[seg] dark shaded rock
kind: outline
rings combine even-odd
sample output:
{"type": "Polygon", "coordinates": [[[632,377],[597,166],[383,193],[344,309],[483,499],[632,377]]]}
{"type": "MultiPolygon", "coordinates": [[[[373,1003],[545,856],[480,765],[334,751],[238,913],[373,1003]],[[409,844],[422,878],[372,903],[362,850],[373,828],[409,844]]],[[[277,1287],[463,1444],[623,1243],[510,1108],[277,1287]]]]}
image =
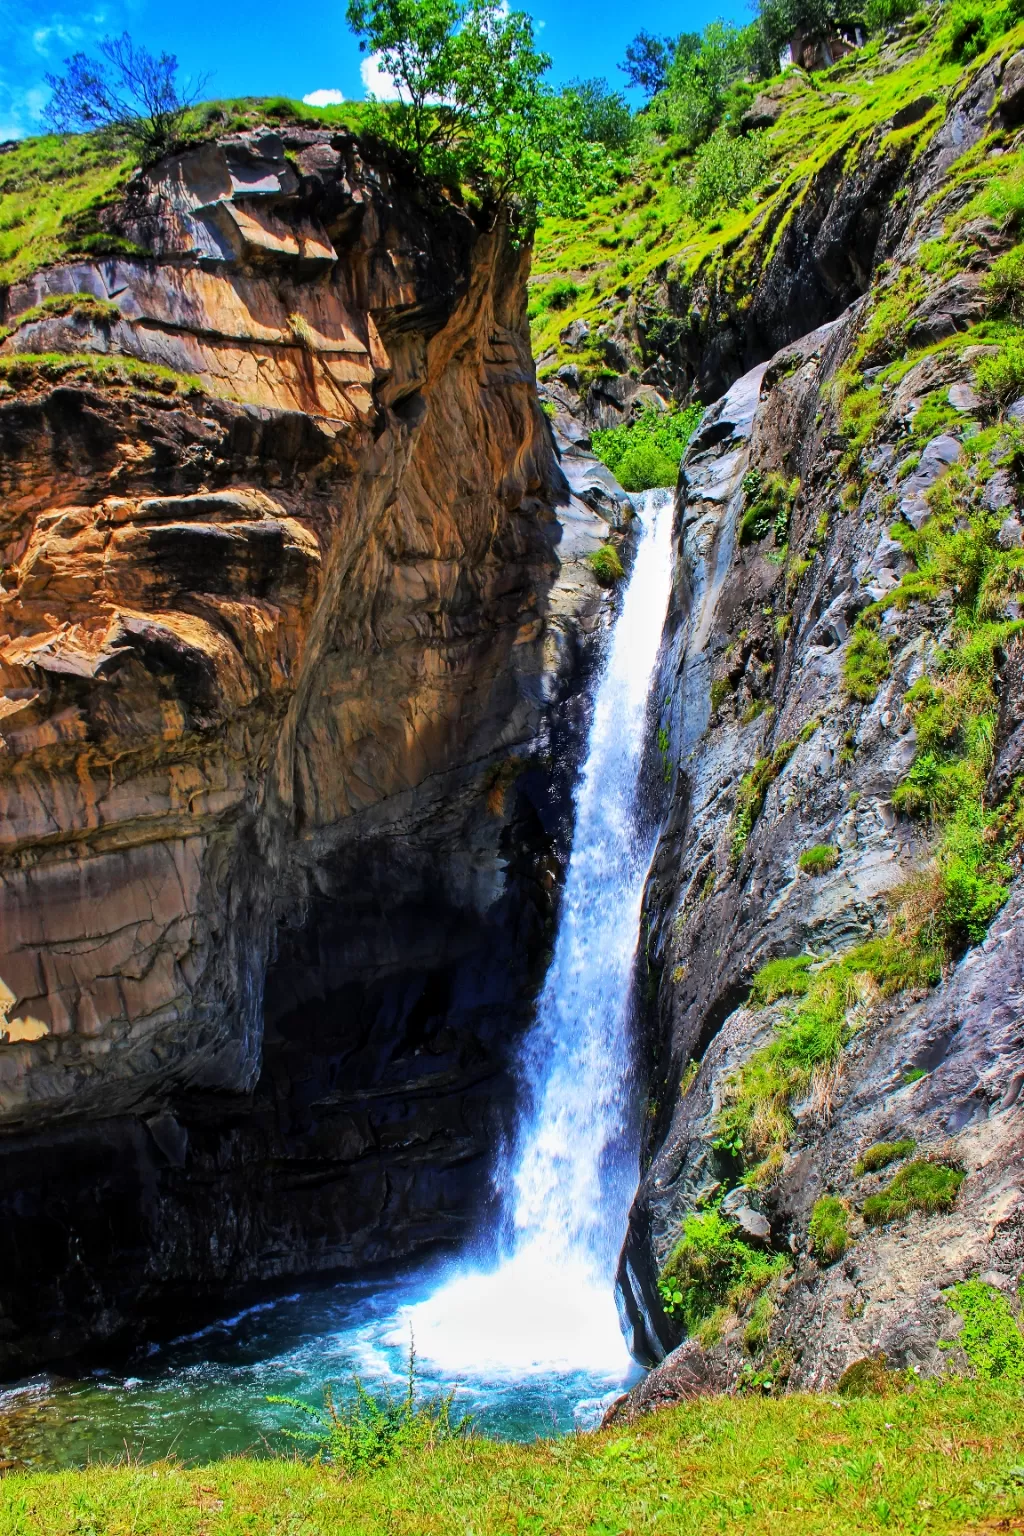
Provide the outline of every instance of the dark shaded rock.
{"type": "Polygon", "coordinates": [[[601,1427],[631,1424],[646,1414],[667,1407],[725,1391],[727,1386],[726,1377],[719,1363],[694,1340],[687,1340],[671,1352],[636,1386],[607,1411],[601,1427]]]}

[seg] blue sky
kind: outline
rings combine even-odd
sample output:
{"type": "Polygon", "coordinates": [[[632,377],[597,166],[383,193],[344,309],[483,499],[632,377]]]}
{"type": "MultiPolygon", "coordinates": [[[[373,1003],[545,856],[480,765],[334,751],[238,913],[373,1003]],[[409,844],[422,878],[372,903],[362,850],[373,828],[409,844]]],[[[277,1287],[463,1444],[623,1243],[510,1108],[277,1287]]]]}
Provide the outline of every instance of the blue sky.
{"type": "MultiPolygon", "coordinates": [[[[63,58],[76,50],[88,51],[102,35],[128,30],[137,42],[176,54],[185,76],[210,75],[206,94],[221,96],[279,94],[300,97],[317,90],[339,90],[347,100],[365,96],[358,47],[345,25],[343,0],[318,9],[306,5],[284,8],[264,0],[251,0],[243,7],[217,0],[96,0],[54,5],[30,0],[0,0],[0,140],[40,131],[47,92],[43,77],[48,72],[59,72],[63,58]]],[[[552,83],[599,74],[621,83],[616,67],[629,41],[641,27],[658,33],[698,30],[717,15],[740,22],[750,18],[746,1],[630,5],[614,0],[519,0],[535,19],[541,44],[553,58],[552,83]]]]}

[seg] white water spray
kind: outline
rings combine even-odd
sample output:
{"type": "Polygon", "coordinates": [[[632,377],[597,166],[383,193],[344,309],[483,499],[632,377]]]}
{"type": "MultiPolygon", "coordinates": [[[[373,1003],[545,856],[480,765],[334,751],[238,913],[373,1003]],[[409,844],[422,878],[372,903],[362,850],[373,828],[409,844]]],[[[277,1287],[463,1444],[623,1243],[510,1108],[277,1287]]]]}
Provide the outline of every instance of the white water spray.
{"type": "Polygon", "coordinates": [[[502,1205],[513,1235],[507,1258],[491,1272],[463,1270],[426,1301],[405,1311],[400,1326],[414,1329],[417,1352],[450,1372],[522,1373],[583,1370],[619,1374],[630,1364],[613,1300],[614,1267],[636,1179],[636,1139],[630,1124],[629,1005],[642,898],[657,832],[644,819],[640,778],[647,733],[647,707],[671,586],[671,491],[653,491],[641,500],[639,546],[596,694],[586,760],[575,794],[575,832],[552,961],[538,1005],[536,1022],[524,1045],[519,1074],[524,1101],[516,1145],[501,1180],[502,1205]]]}

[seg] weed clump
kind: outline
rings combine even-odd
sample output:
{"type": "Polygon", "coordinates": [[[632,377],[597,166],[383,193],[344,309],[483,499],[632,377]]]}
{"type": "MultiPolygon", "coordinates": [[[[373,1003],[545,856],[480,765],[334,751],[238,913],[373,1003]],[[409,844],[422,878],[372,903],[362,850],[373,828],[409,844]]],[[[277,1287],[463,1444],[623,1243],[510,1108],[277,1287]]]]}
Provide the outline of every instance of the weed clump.
{"type": "Polygon", "coordinates": [[[845,1203],[836,1196],[826,1195],[815,1201],[809,1224],[809,1238],[812,1252],[820,1264],[829,1265],[844,1255],[850,1245],[849,1222],[849,1212],[845,1203]]]}
{"type": "Polygon", "coordinates": [[[1014,336],[1004,341],[997,355],[984,357],[979,360],[975,373],[975,382],[981,396],[992,409],[999,410],[1013,400],[1024,394],[1024,336],[1014,336]]]}
{"type": "Polygon", "coordinates": [[[893,1163],[909,1156],[915,1150],[916,1142],[912,1139],[906,1139],[894,1142],[879,1142],[868,1148],[855,1163],[853,1169],[853,1176],[859,1178],[870,1172],[875,1172],[893,1163]]]}
{"type": "Polygon", "coordinates": [[[799,855],[798,862],[799,867],[802,871],[811,875],[818,875],[826,873],[835,868],[839,861],[839,850],[831,845],[817,845],[805,850],[799,855]]]}
{"type": "Polygon", "coordinates": [[[774,472],[764,476],[755,470],[744,477],[744,489],[750,499],[742,515],[739,527],[739,543],[744,546],[762,540],[772,533],[777,548],[786,543],[791,512],[800,484],[799,477],[789,481],[780,474],[774,472]]]}
{"type": "Polygon", "coordinates": [[[752,830],[763,808],[765,798],[770,788],[785,768],[796,749],[798,742],[790,740],[782,742],[769,757],[759,759],[754,766],[742,779],[738,790],[733,818],[730,852],[730,864],[734,870],[739,866],[752,830]]]}
{"type": "Polygon", "coordinates": [[[587,555],[587,561],[601,587],[610,588],[623,578],[625,573],[620,557],[614,546],[607,544],[587,555]]]}
{"type": "Polygon", "coordinates": [[[716,1314],[746,1306],[789,1266],[784,1254],[772,1254],[748,1244],[716,1210],[687,1216],[681,1237],[662,1270],[658,1286],[665,1312],[680,1321],[690,1335],[716,1320],[716,1314]]]}
{"type": "Polygon", "coordinates": [[[966,1175],[963,1171],[940,1163],[922,1159],[907,1164],[898,1172],[886,1188],[865,1200],[861,1210],[864,1220],[871,1225],[880,1226],[901,1219],[917,1209],[925,1214],[934,1214],[951,1210],[966,1175]]]}
{"type": "Polygon", "coordinates": [[[850,697],[861,702],[872,702],[882,682],[889,676],[891,669],[891,658],[888,646],[877,632],[860,621],[854,628],[846,653],[843,670],[845,688],[850,697]]]}
{"type": "Polygon", "coordinates": [[[810,988],[811,980],[808,971],[812,958],[806,955],[771,960],[757,972],[752,984],[750,1002],[753,1007],[766,1007],[784,997],[806,995],[810,988]]]}

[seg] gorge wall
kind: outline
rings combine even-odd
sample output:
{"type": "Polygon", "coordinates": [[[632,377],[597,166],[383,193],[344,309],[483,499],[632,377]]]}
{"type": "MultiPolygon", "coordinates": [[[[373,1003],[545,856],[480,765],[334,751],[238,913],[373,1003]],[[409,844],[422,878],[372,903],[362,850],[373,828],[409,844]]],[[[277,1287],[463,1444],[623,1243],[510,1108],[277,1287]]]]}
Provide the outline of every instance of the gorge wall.
{"type": "MultiPolygon", "coordinates": [[[[643,1173],[620,1266],[620,1294],[638,1354],[661,1364],[615,1413],[622,1418],[710,1389],[831,1388],[857,1360],[934,1374],[959,1361],[951,1287],[977,1276],[1013,1305],[1024,1264],[1024,957],[1021,868],[1022,696],[1021,479],[1016,446],[1023,380],[997,362],[1014,342],[987,273],[1019,237],[987,189],[1019,152],[1020,39],[964,75],[874,218],[876,256],[855,299],[840,283],[823,325],[733,362],[731,387],[708,410],[680,470],[674,598],[660,695],[677,783],[647,892],[648,1114],[643,1173]],[[945,1196],[899,1204],[901,1190],[943,1187],[945,1196]]],[[[783,279],[770,263],[733,308],[750,316],[783,279]]],[[[862,176],[834,194],[854,201],[862,176]]],[[[772,260],[794,275],[784,248],[772,260]]]]}
{"type": "Polygon", "coordinates": [[[510,1106],[509,1056],[548,951],[573,739],[573,704],[607,606],[582,556],[607,537],[616,506],[600,491],[603,519],[569,491],[536,399],[525,312],[526,255],[487,210],[472,215],[342,134],[301,128],[245,134],[190,149],[137,178],[101,221],[110,256],[48,267],[6,292],[1,412],[0,766],[0,1215],[6,1246],[0,1286],[0,1370],[15,1374],[43,1360],[180,1322],[247,1283],[398,1258],[460,1236],[487,1197],[488,1160],[510,1106]]]}

